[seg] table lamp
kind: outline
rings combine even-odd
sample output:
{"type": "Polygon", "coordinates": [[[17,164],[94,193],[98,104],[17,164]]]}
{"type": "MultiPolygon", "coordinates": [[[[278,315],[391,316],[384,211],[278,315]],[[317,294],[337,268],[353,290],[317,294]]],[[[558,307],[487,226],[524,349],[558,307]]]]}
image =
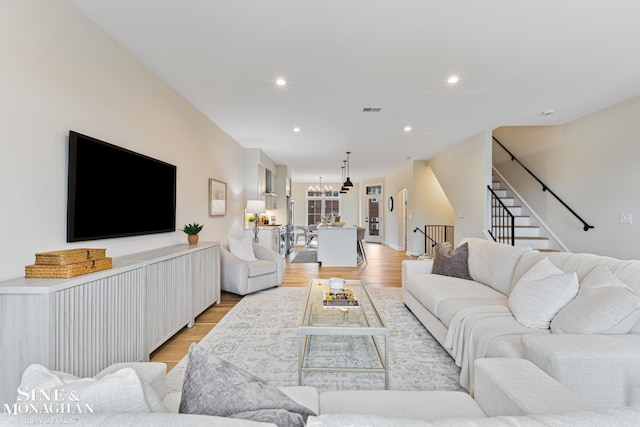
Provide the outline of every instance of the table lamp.
{"type": "Polygon", "coordinates": [[[253,213],[255,218],[253,231],[254,233],[253,243],[259,243],[258,233],[259,231],[259,215],[264,212],[265,212],[266,208],[265,201],[263,200],[247,200],[246,209],[246,213],[253,213]]]}

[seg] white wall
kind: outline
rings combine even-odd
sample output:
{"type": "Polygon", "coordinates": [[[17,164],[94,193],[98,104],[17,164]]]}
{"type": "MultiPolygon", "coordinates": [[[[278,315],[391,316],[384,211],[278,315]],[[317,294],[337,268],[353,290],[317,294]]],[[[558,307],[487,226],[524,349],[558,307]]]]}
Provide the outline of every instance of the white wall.
{"type": "MultiPolygon", "coordinates": [[[[430,166],[425,161],[415,161],[413,164],[413,183],[409,193],[409,210],[410,216],[408,230],[409,234],[408,241],[408,250],[414,253],[423,253],[424,249],[425,237],[420,232],[412,233],[416,227],[423,229],[425,225],[455,225],[454,210],[443,189],[430,166]]],[[[454,230],[454,238],[456,231],[454,230]]]]}
{"type": "Polygon", "coordinates": [[[413,176],[413,165],[410,161],[404,167],[385,177],[384,186],[384,196],[382,202],[384,242],[386,245],[396,249],[402,249],[403,234],[402,225],[402,211],[401,200],[398,200],[398,190],[412,186],[413,176]],[[391,213],[388,208],[388,201],[389,197],[393,197],[394,201],[394,209],[391,213]]]}
{"type": "Polygon", "coordinates": [[[429,164],[438,180],[455,213],[455,243],[466,237],[483,237],[483,230],[487,229],[488,222],[487,213],[487,186],[491,181],[491,132],[483,132],[472,137],[431,159],[429,164]]]}
{"type": "Polygon", "coordinates": [[[395,249],[402,249],[403,232],[402,223],[402,202],[398,196],[398,191],[406,188],[408,193],[407,208],[407,251],[414,253],[424,253],[424,234],[412,232],[416,227],[423,229],[424,225],[454,225],[453,209],[432,170],[425,161],[411,161],[400,169],[385,177],[384,214],[385,225],[384,230],[384,243],[395,249]],[[388,211],[387,202],[389,196],[393,196],[395,204],[393,213],[388,211]]]}
{"type": "Polygon", "coordinates": [[[177,228],[190,221],[205,224],[201,240],[226,240],[227,230],[235,223],[242,223],[243,150],[239,145],[96,27],[82,14],[66,2],[22,0],[0,2],[0,195],[1,199],[0,222],[4,226],[0,248],[0,280],[23,276],[25,265],[34,263],[34,253],[83,246],[107,248],[108,257],[184,242],[187,236],[180,231],[155,235],[103,240],[73,244],[66,244],[67,137],[71,129],[167,162],[177,166],[177,228]],[[215,178],[228,183],[227,215],[223,217],[208,217],[208,178],[215,178]]]}
{"type": "Polygon", "coordinates": [[[529,177],[516,165],[503,155],[500,148],[495,148],[496,163],[499,169],[572,252],[587,252],[627,259],[640,259],[640,198],[638,194],[640,147],[638,140],[640,133],[640,96],[560,126],[552,127],[506,127],[497,129],[493,132],[499,140],[577,213],[595,228],[586,232],[582,228],[582,223],[573,216],[529,177]],[[630,213],[634,215],[632,224],[620,224],[620,213],[630,213]]]}

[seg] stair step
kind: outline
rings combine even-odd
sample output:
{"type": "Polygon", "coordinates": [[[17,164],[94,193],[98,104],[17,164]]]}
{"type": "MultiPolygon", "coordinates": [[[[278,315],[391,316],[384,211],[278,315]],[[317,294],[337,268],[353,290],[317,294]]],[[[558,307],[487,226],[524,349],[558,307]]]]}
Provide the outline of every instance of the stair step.
{"type": "MultiPolygon", "coordinates": [[[[539,226],[522,226],[514,225],[514,231],[516,238],[533,237],[538,237],[539,233],[539,226]]],[[[498,225],[493,228],[507,229],[511,227],[507,225],[498,225]]]]}
{"type": "Polygon", "coordinates": [[[548,247],[549,239],[545,237],[515,237],[515,246],[522,247],[531,247],[537,249],[547,249],[548,247]]]}
{"type": "MultiPolygon", "coordinates": [[[[507,207],[509,211],[514,217],[521,216],[522,212],[522,206],[512,205],[514,206],[507,206],[507,207]]],[[[505,216],[500,215],[496,215],[493,217],[508,217],[508,215],[503,215],[505,216]]]]}
{"type": "MultiPolygon", "coordinates": [[[[530,217],[528,216],[514,216],[514,225],[517,226],[529,226],[530,224],[530,217]]],[[[494,216],[493,218],[494,220],[498,219],[498,221],[494,221],[494,224],[499,224],[501,220],[503,224],[505,222],[507,221],[509,217],[507,216],[494,216]]]]}

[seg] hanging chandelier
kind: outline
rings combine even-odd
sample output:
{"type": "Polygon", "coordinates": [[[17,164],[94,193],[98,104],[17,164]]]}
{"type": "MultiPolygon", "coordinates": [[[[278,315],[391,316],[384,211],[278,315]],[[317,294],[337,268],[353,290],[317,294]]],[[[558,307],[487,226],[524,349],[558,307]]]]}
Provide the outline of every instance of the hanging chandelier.
{"type": "Polygon", "coordinates": [[[322,177],[319,177],[319,184],[314,187],[313,185],[310,185],[308,189],[309,192],[314,192],[315,196],[330,195],[330,194],[333,190],[332,186],[322,186],[322,177]]]}
{"type": "Polygon", "coordinates": [[[348,151],[345,153],[347,154],[346,167],[346,175],[347,175],[346,179],[343,184],[343,188],[346,187],[353,187],[353,184],[350,179],[349,174],[349,167],[350,165],[349,156],[351,153],[352,152],[348,151]]]}

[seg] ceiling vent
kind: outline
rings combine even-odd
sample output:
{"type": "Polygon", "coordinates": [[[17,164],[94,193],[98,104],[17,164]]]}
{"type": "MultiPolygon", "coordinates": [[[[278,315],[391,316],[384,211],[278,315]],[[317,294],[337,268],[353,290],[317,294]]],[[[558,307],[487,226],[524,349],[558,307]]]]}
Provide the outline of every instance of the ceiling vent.
{"type": "Polygon", "coordinates": [[[372,113],[376,113],[381,112],[382,108],[380,107],[364,107],[362,111],[366,113],[368,112],[372,113]]]}

